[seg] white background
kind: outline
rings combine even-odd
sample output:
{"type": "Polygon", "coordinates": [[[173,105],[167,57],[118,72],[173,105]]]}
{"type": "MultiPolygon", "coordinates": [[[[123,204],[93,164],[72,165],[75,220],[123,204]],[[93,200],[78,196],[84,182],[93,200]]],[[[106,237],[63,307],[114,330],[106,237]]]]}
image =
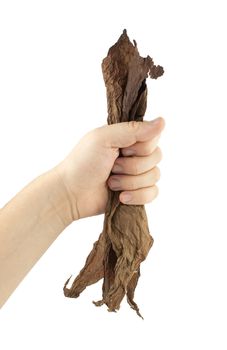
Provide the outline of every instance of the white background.
{"type": "Polygon", "coordinates": [[[90,302],[101,298],[101,283],[90,287],[77,299],[64,298],[62,291],[63,284],[71,273],[77,274],[83,265],[86,257],[102,229],[103,215],[81,220],[68,227],[40,260],[0,311],[0,349],[89,349],[139,349],[210,349],[227,350],[227,288],[226,284],[227,248],[226,199],[227,195],[226,146],[226,120],[227,116],[226,97],[227,83],[226,18],[225,1],[82,1],[20,1],[2,0],[0,4],[0,208],[32,179],[49,169],[63,159],[84,134],[91,129],[106,123],[106,98],[101,69],[101,62],[110,46],[115,43],[125,27],[131,39],[136,39],[141,55],[150,54],[156,63],[165,66],[165,75],[156,81],[148,81],[149,97],[146,120],[162,115],[166,120],[166,127],[160,142],[164,157],[160,165],[162,176],[159,184],[160,192],[158,199],[146,206],[151,230],[155,242],[147,260],[142,264],[142,276],[136,292],[136,299],[146,320],[139,319],[125,301],[118,313],[108,313],[105,306],[97,308],[90,302]]]}

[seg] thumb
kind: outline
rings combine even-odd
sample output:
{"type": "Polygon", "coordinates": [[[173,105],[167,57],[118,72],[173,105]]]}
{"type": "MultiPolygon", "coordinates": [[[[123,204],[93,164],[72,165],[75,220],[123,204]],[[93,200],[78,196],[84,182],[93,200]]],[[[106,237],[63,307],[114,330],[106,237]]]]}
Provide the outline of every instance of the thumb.
{"type": "Polygon", "coordinates": [[[152,121],[134,121],[118,123],[104,126],[99,129],[101,134],[99,139],[102,143],[103,141],[107,147],[116,148],[122,148],[127,147],[137,142],[144,142],[150,140],[159,135],[164,128],[165,122],[163,118],[159,117],[152,121]]]}

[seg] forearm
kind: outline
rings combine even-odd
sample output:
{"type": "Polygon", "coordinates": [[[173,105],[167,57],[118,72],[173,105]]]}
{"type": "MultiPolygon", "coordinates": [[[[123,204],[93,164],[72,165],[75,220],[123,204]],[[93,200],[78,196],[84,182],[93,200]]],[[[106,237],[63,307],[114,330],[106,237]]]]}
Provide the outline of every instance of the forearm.
{"type": "Polygon", "coordinates": [[[65,188],[56,170],[54,169],[40,176],[28,185],[0,210],[0,308],[20,282],[62,231],[74,220],[72,208],[65,188]]]}

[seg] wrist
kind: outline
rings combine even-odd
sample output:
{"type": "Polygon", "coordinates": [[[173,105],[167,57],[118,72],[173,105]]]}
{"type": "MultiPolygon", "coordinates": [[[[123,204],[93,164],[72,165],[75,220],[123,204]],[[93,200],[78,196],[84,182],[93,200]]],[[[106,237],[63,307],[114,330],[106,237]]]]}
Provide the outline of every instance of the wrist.
{"type": "Polygon", "coordinates": [[[53,226],[58,229],[59,232],[63,231],[67,226],[71,224],[74,220],[72,213],[71,206],[68,196],[57,170],[54,168],[45,173],[40,178],[41,184],[43,189],[46,189],[46,195],[45,193],[46,201],[44,215],[46,222],[52,222],[51,226],[53,226]]]}
{"type": "Polygon", "coordinates": [[[58,194],[56,198],[57,211],[62,218],[63,222],[68,226],[70,224],[74,221],[78,220],[80,217],[77,205],[77,200],[75,200],[75,197],[71,195],[71,192],[68,186],[67,187],[67,182],[65,178],[65,174],[64,165],[63,167],[61,162],[60,164],[51,170],[52,175],[55,179],[56,185],[58,190],[58,194]]]}

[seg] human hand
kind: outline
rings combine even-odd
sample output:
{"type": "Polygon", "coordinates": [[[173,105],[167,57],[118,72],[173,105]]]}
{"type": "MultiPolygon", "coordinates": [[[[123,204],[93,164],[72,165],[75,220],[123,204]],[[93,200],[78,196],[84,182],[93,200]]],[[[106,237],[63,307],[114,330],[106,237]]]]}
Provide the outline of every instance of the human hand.
{"type": "Polygon", "coordinates": [[[157,165],[161,159],[161,151],[157,144],[160,134],[163,129],[165,124],[163,118],[157,118],[156,120],[148,122],[126,122],[102,126],[91,131],[84,136],[67,157],[55,169],[60,177],[71,207],[74,220],[85,217],[100,214],[105,212],[108,196],[108,185],[112,191],[121,191],[119,198],[122,203],[133,205],[144,204],[152,201],[158,195],[158,189],[156,183],[160,177],[160,172],[157,165]],[[118,157],[120,148],[122,156],[118,157]]]}

